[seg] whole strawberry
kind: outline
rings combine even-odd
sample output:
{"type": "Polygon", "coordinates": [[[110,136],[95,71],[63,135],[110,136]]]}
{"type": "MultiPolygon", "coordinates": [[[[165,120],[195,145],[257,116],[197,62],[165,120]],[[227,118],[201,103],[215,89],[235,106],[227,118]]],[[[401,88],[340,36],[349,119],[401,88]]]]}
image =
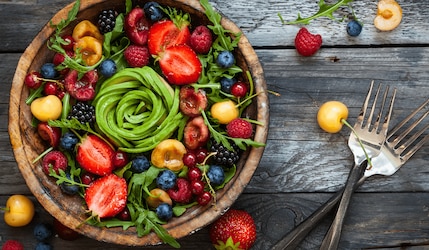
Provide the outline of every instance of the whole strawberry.
{"type": "Polygon", "coordinates": [[[251,248],[254,243],[256,239],[256,226],[253,219],[250,214],[243,210],[230,209],[223,215],[218,219],[211,225],[209,234],[211,241],[215,247],[215,248],[219,250],[224,249],[237,249],[246,250],[251,248]]]}
{"type": "Polygon", "coordinates": [[[133,45],[129,45],[124,52],[124,55],[125,59],[130,67],[142,67],[148,65],[149,63],[150,56],[148,48],[145,46],[133,45]]]}
{"type": "Polygon", "coordinates": [[[305,27],[302,27],[297,34],[295,38],[295,45],[297,52],[303,56],[310,56],[314,54],[318,51],[322,44],[322,39],[321,35],[317,34],[313,34],[308,31],[305,27]]]}

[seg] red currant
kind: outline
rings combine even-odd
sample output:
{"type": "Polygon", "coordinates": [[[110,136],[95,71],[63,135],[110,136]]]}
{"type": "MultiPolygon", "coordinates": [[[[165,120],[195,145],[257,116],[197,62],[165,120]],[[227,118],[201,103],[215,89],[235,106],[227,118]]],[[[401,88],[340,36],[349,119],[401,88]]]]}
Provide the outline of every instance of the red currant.
{"type": "Polygon", "coordinates": [[[44,86],[44,90],[43,90],[45,95],[56,95],[59,89],[58,85],[54,82],[46,82],[44,86]]]}
{"type": "Polygon", "coordinates": [[[64,50],[73,50],[73,49],[75,42],[75,41],[71,35],[66,35],[62,37],[64,41],[65,41],[69,44],[63,44],[61,45],[64,50]]]}
{"type": "Polygon", "coordinates": [[[240,98],[245,97],[248,91],[248,86],[244,82],[238,81],[232,85],[231,90],[231,95],[232,93],[235,97],[240,98]]]}
{"type": "Polygon", "coordinates": [[[124,167],[129,161],[128,153],[127,155],[126,153],[121,151],[116,151],[112,159],[113,163],[113,165],[116,169],[124,167]]]}
{"type": "Polygon", "coordinates": [[[94,175],[90,173],[87,172],[82,174],[81,179],[82,184],[88,185],[94,181],[95,179],[95,175],[94,175]]]}
{"type": "Polygon", "coordinates": [[[203,193],[197,196],[197,200],[198,204],[202,206],[206,205],[210,203],[212,199],[212,196],[209,191],[204,191],[203,193]]]}
{"type": "Polygon", "coordinates": [[[197,162],[197,158],[195,154],[191,152],[187,152],[183,157],[182,159],[185,166],[189,167],[190,168],[195,167],[197,162]]]}
{"type": "Polygon", "coordinates": [[[208,154],[208,153],[207,149],[203,148],[199,148],[201,149],[197,149],[195,154],[196,154],[197,163],[203,163],[206,158],[208,154]]]}
{"type": "Polygon", "coordinates": [[[194,195],[199,195],[203,193],[204,192],[204,188],[205,186],[203,181],[199,180],[192,180],[191,183],[191,190],[194,195]]]}
{"type": "Polygon", "coordinates": [[[201,170],[197,167],[190,167],[188,171],[187,176],[190,181],[197,180],[201,180],[202,176],[202,174],[201,170]]]}
{"type": "Polygon", "coordinates": [[[25,78],[24,81],[25,85],[30,88],[32,89],[36,89],[41,86],[42,82],[42,76],[39,72],[35,71],[31,71],[33,72],[28,73],[25,78]]]}
{"type": "Polygon", "coordinates": [[[126,206],[122,211],[118,213],[117,218],[123,221],[130,221],[131,219],[131,217],[129,209],[126,206]]]}
{"type": "Polygon", "coordinates": [[[64,56],[63,54],[59,53],[55,53],[54,57],[53,58],[53,62],[55,66],[57,66],[64,62],[65,57],[64,56]]]}

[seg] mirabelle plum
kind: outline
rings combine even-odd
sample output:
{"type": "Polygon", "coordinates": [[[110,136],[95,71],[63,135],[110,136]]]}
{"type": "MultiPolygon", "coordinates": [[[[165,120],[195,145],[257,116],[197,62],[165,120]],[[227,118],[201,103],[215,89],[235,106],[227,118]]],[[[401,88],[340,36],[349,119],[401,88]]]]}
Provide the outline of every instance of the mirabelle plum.
{"type": "Polygon", "coordinates": [[[85,36],[78,40],[77,41],[74,46],[76,52],[78,49],[82,55],[82,59],[83,59],[87,66],[91,66],[97,64],[95,63],[99,62],[102,57],[102,42],[91,36],[85,36]]]}
{"type": "Polygon", "coordinates": [[[151,161],[153,165],[159,168],[167,168],[173,171],[178,171],[182,169],[184,165],[183,161],[183,157],[187,151],[183,143],[175,139],[167,139],[160,142],[154,149],[151,154],[151,161]]]}
{"type": "Polygon", "coordinates": [[[220,124],[227,124],[236,118],[238,118],[239,114],[238,108],[236,107],[236,103],[235,103],[231,100],[225,100],[227,101],[218,102],[212,105],[211,110],[211,114],[213,118],[217,119],[220,124]]]}
{"type": "Polygon", "coordinates": [[[61,115],[62,109],[62,102],[59,97],[58,97],[54,95],[47,95],[49,96],[40,97],[36,99],[31,103],[30,108],[31,112],[35,118],[36,118],[40,121],[45,122],[50,120],[54,120],[58,119],[61,115]]]}

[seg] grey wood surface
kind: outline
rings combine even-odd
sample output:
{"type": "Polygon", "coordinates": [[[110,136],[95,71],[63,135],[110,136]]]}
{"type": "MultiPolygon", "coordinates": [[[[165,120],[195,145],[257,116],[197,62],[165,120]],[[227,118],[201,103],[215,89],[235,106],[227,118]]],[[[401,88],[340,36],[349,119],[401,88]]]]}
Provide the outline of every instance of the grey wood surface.
{"type": "MultiPolygon", "coordinates": [[[[255,48],[264,68],[268,89],[278,92],[280,96],[270,95],[270,123],[267,146],[260,164],[247,188],[234,205],[251,213],[257,223],[258,237],[253,249],[268,249],[325,201],[343,185],[354,159],[347,147],[348,129],[343,129],[339,134],[327,134],[319,129],[315,118],[319,105],[328,100],[338,100],[344,102],[350,109],[349,123],[354,123],[371,80],[396,87],[398,92],[393,121],[397,122],[429,96],[429,1],[417,0],[399,0],[404,12],[403,23],[392,32],[378,32],[372,24],[376,9],[376,1],[365,0],[351,2],[357,15],[364,24],[364,29],[360,37],[352,38],[347,35],[345,29],[346,22],[338,22],[325,18],[317,19],[307,26],[310,31],[321,34],[323,38],[323,47],[316,55],[306,58],[297,55],[293,46],[293,40],[300,25],[286,26],[281,23],[276,13],[281,13],[285,20],[293,20],[299,11],[304,17],[316,12],[317,1],[261,0],[212,1],[214,6],[239,26],[255,48]]],[[[340,244],[340,249],[429,249],[429,145],[425,145],[401,170],[391,177],[370,177],[353,197],[340,244]]],[[[9,92],[12,79],[19,57],[33,38],[54,13],[71,1],[33,0],[0,0],[0,133],[0,207],[12,193],[31,195],[17,167],[11,150],[7,128],[9,92]]],[[[28,249],[33,249],[37,242],[32,235],[33,226],[40,221],[49,222],[53,218],[34,200],[37,205],[37,214],[31,225],[21,228],[10,228],[0,219],[0,245],[8,239],[14,238],[22,241],[28,249]]],[[[127,249],[131,248],[99,242],[84,237],[70,242],[56,238],[51,241],[54,249],[127,249]]],[[[204,228],[194,234],[179,240],[183,249],[212,249],[208,236],[208,229],[204,228]]],[[[300,244],[300,249],[318,249],[332,218],[327,218],[300,244]]],[[[346,7],[335,13],[339,17],[350,12],[346,7]]],[[[171,249],[163,245],[146,249],[171,249]]]]}

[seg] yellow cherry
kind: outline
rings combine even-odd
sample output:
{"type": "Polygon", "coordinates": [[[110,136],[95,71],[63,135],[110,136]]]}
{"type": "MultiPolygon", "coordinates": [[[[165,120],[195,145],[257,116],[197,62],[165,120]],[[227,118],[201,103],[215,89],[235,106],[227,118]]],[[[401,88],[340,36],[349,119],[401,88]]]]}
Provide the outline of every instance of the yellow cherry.
{"type": "Polygon", "coordinates": [[[40,121],[45,122],[50,120],[54,120],[58,119],[61,115],[62,109],[62,102],[59,97],[58,97],[54,95],[47,95],[49,96],[40,97],[36,99],[32,102],[30,106],[31,112],[35,118],[36,118],[40,121]]]}

